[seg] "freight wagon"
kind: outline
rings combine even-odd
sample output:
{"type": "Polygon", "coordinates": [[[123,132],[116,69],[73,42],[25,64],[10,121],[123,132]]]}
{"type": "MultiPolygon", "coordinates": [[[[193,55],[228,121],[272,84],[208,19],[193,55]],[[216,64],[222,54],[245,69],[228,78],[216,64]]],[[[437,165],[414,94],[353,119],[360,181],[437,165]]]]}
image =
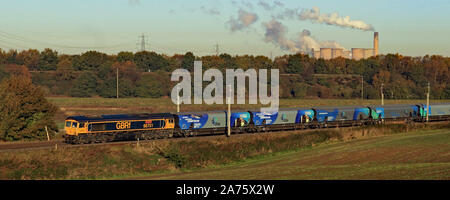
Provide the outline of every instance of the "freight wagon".
{"type": "MultiPolygon", "coordinates": [[[[321,107],[281,109],[275,112],[264,112],[260,110],[240,111],[231,111],[230,118],[230,129],[232,134],[304,129],[330,127],[357,126],[361,125],[379,123],[383,121],[407,121],[424,122],[428,111],[429,121],[450,120],[450,102],[441,104],[431,104],[427,109],[424,104],[408,105],[395,105],[347,106],[321,107]]],[[[65,142],[70,143],[82,143],[105,142],[120,140],[153,139],[202,135],[209,135],[226,134],[228,127],[228,116],[227,111],[206,111],[202,112],[164,113],[152,114],[134,114],[87,116],[72,116],[67,118],[65,122],[65,142]]]]}

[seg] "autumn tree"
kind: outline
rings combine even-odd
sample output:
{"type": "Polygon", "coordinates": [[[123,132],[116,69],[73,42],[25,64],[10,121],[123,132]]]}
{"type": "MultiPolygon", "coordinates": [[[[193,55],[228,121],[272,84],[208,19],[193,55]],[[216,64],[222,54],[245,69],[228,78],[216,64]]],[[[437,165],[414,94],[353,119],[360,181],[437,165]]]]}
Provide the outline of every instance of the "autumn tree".
{"type": "Polygon", "coordinates": [[[239,68],[245,70],[249,69],[250,68],[255,68],[254,63],[255,65],[254,57],[252,56],[247,55],[243,55],[236,58],[235,61],[238,69],[239,68]]]}
{"type": "Polygon", "coordinates": [[[5,57],[6,55],[5,63],[8,64],[20,64],[20,63],[17,59],[18,52],[17,51],[17,50],[10,49],[6,54],[5,57]]]}
{"type": "Polygon", "coordinates": [[[271,60],[268,57],[264,56],[257,56],[254,58],[254,62],[253,64],[254,68],[259,69],[269,69],[273,68],[273,64],[271,60]]]}
{"type": "MultiPolygon", "coordinates": [[[[103,81],[102,81],[100,85],[99,86],[98,93],[101,97],[108,98],[114,98],[117,96],[116,83],[116,79],[114,78],[109,78],[103,81]]],[[[136,96],[136,88],[132,82],[128,79],[119,79],[119,97],[132,97],[136,96]]]]}
{"type": "Polygon", "coordinates": [[[183,59],[184,56],[180,54],[174,54],[174,55],[168,58],[168,62],[169,66],[167,67],[167,71],[170,72],[174,71],[176,69],[181,68],[181,66],[183,59]]]}
{"type": "Polygon", "coordinates": [[[309,67],[310,63],[311,63],[309,58],[307,55],[301,54],[296,54],[288,57],[288,59],[286,69],[286,73],[292,73],[301,74],[303,71],[304,73],[305,68],[309,67]]]}
{"type": "Polygon", "coordinates": [[[150,97],[154,98],[161,97],[163,94],[162,86],[160,82],[152,77],[150,76],[143,76],[139,81],[137,84],[136,92],[137,96],[142,97],[150,97]]]}
{"type": "Polygon", "coordinates": [[[104,63],[108,61],[108,57],[106,54],[95,51],[88,51],[81,55],[77,61],[77,64],[79,64],[79,69],[82,70],[96,70],[104,63]]]}
{"type": "Polygon", "coordinates": [[[225,69],[234,69],[238,68],[237,66],[236,59],[230,55],[226,53],[222,53],[224,54],[220,54],[219,56],[224,62],[223,66],[220,68],[225,69]]]}
{"type": "Polygon", "coordinates": [[[181,66],[181,68],[189,70],[191,72],[193,72],[194,68],[194,64],[195,58],[194,54],[192,52],[188,52],[184,55],[183,60],[181,66]]]}
{"type": "MultiPolygon", "coordinates": [[[[294,97],[312,97],[355,98],[360,97],[360,76],[364,76],[365,96],[369,98],[379,98],[381,84],[384,84],[385,98],[424,98],[427,83],[431,84],[432,98],[447,98],[448,90],[450,83],[450,58],[438,55],[426,55],[422,57],[414,57],[397,54],[380,55],[360,60],[348,59],[341,57],[330,59],[321,59],[311,58],[307,55],[298,53],[278,56],[273,61],[265,56],[257,55],[231,55],[226,53],[197,57],[191,52],[169,56],[155,52],[144,51],[136,53],[124,51],[120,52],[116,55],[109,55],[95,51],[89,51],[79,55],[59,55],[55,50],[47,49],[41,52],[34,49],[24,50],[20,52],[16,50],[0,50],[0,79],[13,75],[21,75],[30,76],[28,69],[35,71],[47,71],[56,69],[56,73],[33,73],[33,81],[51,94],[68,95],[73,87],[78,87],[89,79],[86,75],[80,80],[74,81],[79,75],[86,71],[90,71],[96,76],[97,84],[89,84],[97,93],[102,92],[102,96],[115,97],[116,79],[116,69],[119,69],[119,85],[121,96],[149,96],[141,91],[144,86],[144,82],[161,85],[163,95],[170,94],[171,84],[170,79],[165,72],[171,72],[177,69],[181,68],[193,71],[194,61],[198,59],[203,60],[203,70],[214,68],[221,70],[243,68],[265,69],[274,68],[280,70],[280,74],[285,75],[280,82],[282,96],[287,98],[294,97]],[[317,74],[328,74],[330,78],[323,79],[317,78],[317,74]],[[143,75],[151,75],[153,79],[140,80],[143,75]],[[149,71],[153,73],[141,73],[149,71]]],[[[150,96],[159,96],[158,86],[143,90],[155,89],[156,95],[150,96]]],[[[84,91],[91,93],[90,89],[84,87],[84,91]]]]}
{"type": "Polygon", "coordinates": [[[6,141],[20,140],[24,139],[28,140],[35,139],[42,140],[47,138],[46,127],[50,137],[53,137],[57,127],[54,121],[54,116],[57,110],[55,106],[49,103],[44,96],[43,92],[39,87],[32,84],[29,78],[21,76],[12,76],[12,77],[4,80],[0,85],[0,139],[6,141]]]}
{"type": "Polygon", "coordinates": [[[3,65],[0,65],[0,82],[4,79],[8,77],[9,75],[9,74],[5,72],[4,67],[3,65]]]}
{"type": "Polygon", "coordinates": [[[33,70],[31,71],[38,70],[39,68],[40,54],[38,50],[34,49],[28,49],[30,50],[25,50],[20,52],[17,56],[18,65],[19,64],[24,65],[28,67],[28,69],[33,70]]]}
{"type": "Polygon", "coordinates": [[[135,63],[131,61],[126,61],[124,62],[116,62],[111,65],[109,73],[109,77],[116,77],[117,69],[118,69],[119,80],[120,79],[126,79],[130,80],[133,84],[140,79],[141,75],[141,73],[139,72],[135,63]]]}
{"type": "Polygon", "coordinates": [[[58,75],[57,79],[60,80],[70,80],[75,78],[74,70],[72,66],[72,62],[70,56],[61,56],[57,65],[56,74],[58,75]]]}
{"type": "Polygon", "coordinates": [[[201,58],[202,62],[202,66],[203,70],[213,69],[217,69],[222,70],[224,65],[224,60],[218,56],[202,56],[201,58]]]}
{"type": "Polygon", "coordinates": [[[154,52],[143,51],[136,53],[134,57],[134,61],[138,67],[139,68],[144,71],[154,71],[166,68],[169,64],[168,62],[163,56],[156,53],[154,52]]]}
{"type": "Polygon", "coordinates": [[[70,95],[74,97],[89,97],[93,96],[96,92],[97,84],[97,77],[93,72],[87,71],[85,72],[84,72],[74,81],[73,86],[70,91],[70,95]]]}
{"type": "Polygon", "coordinates": [[[4,72],[5,72],[10,75],[16,76],[20,76],[25,77],[28,79],[31,79],[31,76],[27,67],[23,65],[12,64],[8,64],[3,67],[4,72]]]}
{"type": "Polygon", "coordinates": [[[6,62],[6,52],[2,49],[0,47],[0,65],[7,63],[6,62]]]}
{"type": "Polygon", "coordinates": [[[125,52],[121,51],[123,52],[119,52],[117,56],[117,61],[119,62],[134,61],[134,54],[131,52],[125,52]]]}
{"type": "Polygon", "coordinates": [[[40,55],[38,63],[38,69],[42,71],[52,70],[56,70],[56,68],[58,61],[58,53],[48,48],[44,49],[40,54],[40,55]]]}

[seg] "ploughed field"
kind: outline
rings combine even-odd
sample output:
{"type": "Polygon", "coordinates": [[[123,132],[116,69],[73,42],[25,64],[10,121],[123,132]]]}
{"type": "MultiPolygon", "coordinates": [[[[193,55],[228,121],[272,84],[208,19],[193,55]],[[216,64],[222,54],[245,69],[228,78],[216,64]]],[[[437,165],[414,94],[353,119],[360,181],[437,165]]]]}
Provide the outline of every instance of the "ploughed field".
{"type": "Polygon", "coordinates": [[[290,151],[261,156],[225,165],[185,171],[168,173],[143,177],[136,177],[136,179],[271,179],[373,179],[450,179],[450,128],[433,130],[423,130],[399,134],[379,136],[341,142],[324,143],[310,147],[301,148],[295,151],[290,151]]]}

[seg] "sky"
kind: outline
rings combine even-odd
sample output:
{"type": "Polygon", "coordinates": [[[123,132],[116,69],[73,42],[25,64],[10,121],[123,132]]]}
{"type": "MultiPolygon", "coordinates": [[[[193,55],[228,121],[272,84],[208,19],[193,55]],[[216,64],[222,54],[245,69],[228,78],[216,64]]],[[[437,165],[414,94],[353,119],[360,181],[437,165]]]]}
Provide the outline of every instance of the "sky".
{"type": "Polygon", "coordinates": [[[13,49],[38,49],[51,48],[65,54],[80,54],[89,50],[95,50],[110,54],[116,54],[121,51],[138,52],[141,48],[141,36],[145,35],[145,49],[169,55],[182,54],[190,51],[199,56],[215,54],[217,45],[219,53],[259,55],[276,56],[295,53],[301,50],[309,51],[311,47],[341,47],[349,50],[353,48],[373,48],[373,31],[379,32],[379,50],[380,54],[395,53],[410,56],[439,55],[450,56],[450,0],[339,0],[233,0],[229,1],[219,0],[169,0],[165,1],[145,0],[0,0],[0,48],[4,50],[13,49]],[[362,24],[370,29],[353,26],[353,24],[362,24]]]}

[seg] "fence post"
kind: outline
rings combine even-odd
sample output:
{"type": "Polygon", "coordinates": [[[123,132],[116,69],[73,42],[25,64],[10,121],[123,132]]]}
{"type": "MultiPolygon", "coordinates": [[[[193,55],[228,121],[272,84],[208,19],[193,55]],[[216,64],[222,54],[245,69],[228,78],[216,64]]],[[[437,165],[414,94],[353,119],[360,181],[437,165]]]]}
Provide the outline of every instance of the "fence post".
{"type": "Polygon", "coordinates": [[[47,136],[48,141],[50,141],[50,139],[47,126],[45,126],[45,128],[47,136]]]}

